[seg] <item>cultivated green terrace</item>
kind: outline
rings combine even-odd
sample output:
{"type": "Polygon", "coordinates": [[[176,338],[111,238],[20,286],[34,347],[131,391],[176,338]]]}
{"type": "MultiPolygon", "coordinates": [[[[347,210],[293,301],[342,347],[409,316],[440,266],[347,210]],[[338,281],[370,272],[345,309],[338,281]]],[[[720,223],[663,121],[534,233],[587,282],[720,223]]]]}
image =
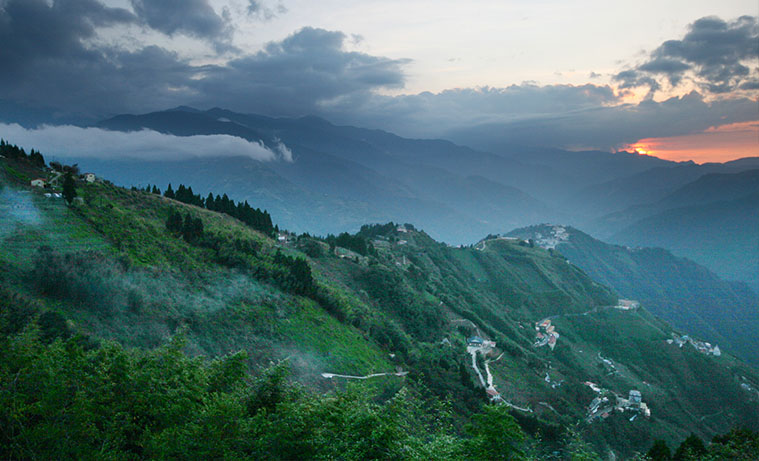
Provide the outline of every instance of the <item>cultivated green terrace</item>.
{"type": "MultiPolygon", "coordinates": [[[[0,375],[2,457],[219,458],[473,458],[569,456],[595,453],[627,457],[649,450],[657,438],[675,448],[692,433],[707,441],[738,426],[759,429],[759,372],[729,354],[709,355],[674,343],[672,328],[642,308],[618,309],[618,294],[594,281],[557,252],[544,250],[519,239],[494,239],[475,247],[450,248],[410,225],[366,225],[357,234],[320,237],[261,230],[228,212],[186,203],[149,191],[123,189],[76,171],[59,172],[74,181],[74,194],[63,194],[63,181],[50,182],[58,173],[25,156],[0,158],[0,328],[2,332],[0,375]],[[30,185],[37,178],[46,180],[47,188],[30,185]]],[[[736,451],[737,432],[708,447],[712,453],[736,451]]],[[[750,432],[741,444],[757,443],[750,432]]]]}

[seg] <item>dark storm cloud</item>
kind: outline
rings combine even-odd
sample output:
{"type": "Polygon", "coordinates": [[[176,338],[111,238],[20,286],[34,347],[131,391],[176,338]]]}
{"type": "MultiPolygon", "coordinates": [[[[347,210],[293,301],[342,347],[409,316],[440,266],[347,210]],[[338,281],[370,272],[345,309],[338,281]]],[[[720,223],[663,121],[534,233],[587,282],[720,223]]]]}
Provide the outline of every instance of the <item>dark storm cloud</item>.
{"type": "Polygon", "coordinates": [[[131,56],[131,60],[140,62],[140,69],[147,74],[140,73],[139,82],[123,81],[119,61],[123,58],[130,58],[129,53],[111,49],[88,48],[83,42],[96,36],[96,28],[136,22],[136,17],[127,10],[107,7],[95,0],[57,0],[50,4],[44,0],[10,0],[0,4],[0,60],[3,64],[3,70],[0,74],[0,102],[4,108],[15,105],[30,108],[47,108],[48,112],[63,114],[81,114],[100,109],[105,101],[119,101],[119,95],[132,85],[135,89],[144,84],[149,88],[154,84],[145,77],[153,71],[149,67],[155,64],[156,49],[145,49],[131,56]]]}
{"type": "Polygon", "coordinates": [[[347,52],[342,48],[347,36],[343,33],[311,28],[304,28],[280,42],[270,43],[260,52],[231,61],[224,67],[215,68],[207,73],[206,78],[197,83],[204,98],[213,99],[219,103],[236,110],[261,110],[278,114],[300,114],[319,111],[318,105],[335,99],[367,94],[373,89],[382,87],[391,88],[402,87],[404,82],[402,67],[407,60],[393,60],[357,52],[347,52]]]}
{"type": "Polygon", "coordinates": [[[37,59],[69,59],[93,58],[93,54],[88,52],[81,44],[81,40],[90,38],[95,35],[96,28],[121,23],[129,23],[136,19],[132,13],[123,9],[106,7],[95,0],[56,0],[51,6],[44,0],[10,0],[0,3],[0,56],[4,68],[0,76],[8,71],[23,70],[26,62],[37,59]]]}
{"type": "Polygon", "coordinates": [[[681,40],[670,40],[665,42],[650,54],[648,60],[632,69],[621,72],[615,76],[615,80],[621,83],[622,87],[649,85],[654,91],[658,89],[658,84],[652,84],[658,78],[665,78],[675,87],[685,78],[690,78],[706,91],[714,93],[723,93],[749,87],[746,82],[752,72],[747,63],[753,61],[753,66],[759,58],[759,25],[756,17],[744,16],[730,22],[714,17],[707,17],[699,19],[689,26],[689,30],[681,40]]]}
{"type": "MultiPolygon", "coordinates": [[[[374,88],[403,86],[402,67],[405,61],[388,59],[344,50],[345,34],[310,28],[298,31],[282,41],[268,44],[264,50],[252,55],[243,55],[221,66],[193,66],[173,52],[155,45],[129,50],[115,46],[99,46],[85,41],[96,36],[97,28],[119,24],[131,24],[143,21],[127,10],[110,8],[95,0],[57,0],[50,5],[44,0],[10,0],[0,4],[0,58],[5,66],[0,75],[0,117],[8,121],[35,119],[30,114],[47,113],[37,122],[86,122],[125,112],[145,112],[185,104],[193,104],[204,107],[222,106],[241,111],[257,111],[285,115],[300,115],[317,112],[320,103],[344,96],[371,92],[374,88]]],[[[162,26],[165,32],[193,30],[211,35],[219,31],[215,19],[209,25],[201,21],[162,26]]],[[[189,3],[188,11],[203,12],[205,2],[189,3]]],[[[180,17],[194,17],[196,13],[188,13],[180,17]]]]}
{"type": "Polygon", "coordinates": [[[139,18],[152,28],[170,36],[178,33],[214,41],[225,38],[229,32],[227,21],[216,13],[206,0],[130,0],[133,7],[139,18]]]}
{"type": "Polygon", "coordinates": [[[159,104],[169,102],[175,94],[187,93],[186,84],[193,70],[179,60],[175,54],[153,45],[131,52],[116,48],[86,46],[85,41],[94,37],[98,27],[133,23],[137,20],[132,13],[124,9],[108,8],[94,0],[56,0],[50,5],[44,0],[11,0],[4,3],[0,13],[0,60],[3,64],[3,70],[0,74],[0,105],[4,108],[13,107],[17,110],[41,110],[65,119],[80,119],[114,111],[149,106],[152,99],[159,104]]]}

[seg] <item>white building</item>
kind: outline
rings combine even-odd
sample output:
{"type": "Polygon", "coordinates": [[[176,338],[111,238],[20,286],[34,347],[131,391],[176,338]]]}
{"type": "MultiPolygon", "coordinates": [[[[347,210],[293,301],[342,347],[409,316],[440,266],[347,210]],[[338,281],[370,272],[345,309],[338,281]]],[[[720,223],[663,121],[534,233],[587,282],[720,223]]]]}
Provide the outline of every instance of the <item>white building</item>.
{"type": "Polygon", "coordinates": [[[31,186],[35,187],[39,187],[44,188],[46,184],[46,182],[45,180],[40,178],[36,178],[36,179],[31,180],[31,186]]]}
{"type": "Polygon", "coordinates": [[[89,183],[95,182],[96,178],[95,174],[93,173],[85,173],[84,176],[85,181],[89,183]]]}

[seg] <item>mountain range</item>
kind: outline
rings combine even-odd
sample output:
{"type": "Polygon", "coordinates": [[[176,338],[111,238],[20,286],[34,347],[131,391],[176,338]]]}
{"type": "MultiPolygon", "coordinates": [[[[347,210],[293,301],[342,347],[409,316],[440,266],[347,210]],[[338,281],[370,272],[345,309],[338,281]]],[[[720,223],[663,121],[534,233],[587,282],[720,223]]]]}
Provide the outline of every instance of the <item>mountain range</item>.
{"type": "Polygon", "coordinates": [[[721,164],[679,163],[627,152],[571,151],[530,147],[500,147],[498,152],[485,152],[443,140],[406,139],[384,131],[335,125],[317,117],[275,118],[216,109],[201,111],[186,107],[141,115],[122,115],[100,122],[97,127],[123,131],[153,130],[174,135],[230,134],[277,149],[281,142],[292,152],[293,161],[264,162],[242,157],[199,158],[173,161],[122,159],[76,159],[81,165],[123,185],[187,183],[203,194],[215,191],[265,206],[283,227],[299,232],[325,234],[357,229],[366,222],[415,222],[436,238],[454,244],[470,244],[483,236],[546,221],[570,224],[606,241],[635,246],[661,246],[704,265],[725,279],[745,281],[759,291],[759,244],[756,229],[756,200],[749,195],[755,192],[759,158],[748,158],[721,164]]]}

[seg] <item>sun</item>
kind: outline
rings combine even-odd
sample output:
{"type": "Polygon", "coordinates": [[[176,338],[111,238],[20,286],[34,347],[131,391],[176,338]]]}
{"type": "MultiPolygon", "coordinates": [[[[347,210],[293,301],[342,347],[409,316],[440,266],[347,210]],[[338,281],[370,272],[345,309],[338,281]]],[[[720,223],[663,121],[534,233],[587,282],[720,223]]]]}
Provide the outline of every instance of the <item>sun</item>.
{"type": "Polygon", "coordinates": [[[649,148],[651,146],[640,143],[633,143],[635,144],[628,145],[626,150],[629,149],[633,152],[638,155],[654,155],[654,152],[649,148]]]}

